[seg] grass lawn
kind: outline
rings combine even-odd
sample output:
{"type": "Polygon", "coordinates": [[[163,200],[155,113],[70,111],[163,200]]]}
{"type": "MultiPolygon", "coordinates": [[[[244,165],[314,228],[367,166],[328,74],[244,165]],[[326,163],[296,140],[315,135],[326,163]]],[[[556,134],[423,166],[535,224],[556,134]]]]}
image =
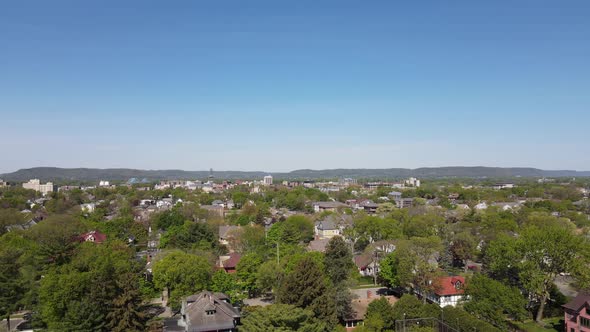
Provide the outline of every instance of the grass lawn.
{"type": "Polygon", "coordinates": [[[532,320],[526,321],[523,323],[513,323],[517,326],[524,331],[531,332],[538,332],[559,331],[563,331],[563,327],[562,323],[563,317],[553,317],[549,318],[543,320],[543,325],[538,324],[532,320]]]}

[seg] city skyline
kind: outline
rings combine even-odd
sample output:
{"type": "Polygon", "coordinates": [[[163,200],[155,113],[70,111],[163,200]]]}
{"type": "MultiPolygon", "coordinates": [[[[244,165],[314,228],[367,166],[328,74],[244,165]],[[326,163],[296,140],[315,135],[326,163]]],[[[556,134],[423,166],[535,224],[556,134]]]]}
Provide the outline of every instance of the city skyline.
{"type": "Polygon", "coordinates": [[[0,58],[0,116],[2,128],[0,173],[41,166],[107,168],[262,171],[279,172],[301,169],[368,168],[408,168],[453,166],[530,167],[545,169],[590,170],[590,149],[587,143],[587,125],[590,121],[590,68],[586,60],[590,54],[589,3],[580,1],[559,4],[533,2],[476,4],[471,2],[410,4],[325,2],[208,4],[185,2],[162,5],[136,1],[88,3],[57,1],[35,5],[7,3],[0,5],[0,36],[5,43],[0,58]]]}

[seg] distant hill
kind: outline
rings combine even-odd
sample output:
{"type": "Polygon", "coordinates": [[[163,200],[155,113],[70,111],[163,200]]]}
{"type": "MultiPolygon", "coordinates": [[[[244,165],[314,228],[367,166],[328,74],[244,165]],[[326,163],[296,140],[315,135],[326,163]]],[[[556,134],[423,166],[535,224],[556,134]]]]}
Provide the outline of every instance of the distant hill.
{"type": "MultiPolygon", "coordinates": [[[[377,169],[339,169],[317,170],[305,169],[282,173],[269,173],[258,171],[216,171],[212,174],[218,179],[260,179],[265,175],[270,174],[279,179],[305,179],[340,178],[391,179],[405,178],[411,176],[421,178],[486,178],[537,177],[590,177],[590,171],[556,170],[544,170],[533,168],[468,167],[435,167],[411,169],[401,168],[377,169]]],[[[144,179],[151,181],[177,179],[203,179],[209,177],[209,171],[159,170],[146,170],[117,168],[109,169],[75,168],[37,167],[28,169],[22,169],[15,172],[0,175],[0,179],[8,181],[27,181],[33,178],[37,178],[43,181],[55,181],[64,182],[109,180],[114,181],[125,181],[131,178],[144,179]]]]}

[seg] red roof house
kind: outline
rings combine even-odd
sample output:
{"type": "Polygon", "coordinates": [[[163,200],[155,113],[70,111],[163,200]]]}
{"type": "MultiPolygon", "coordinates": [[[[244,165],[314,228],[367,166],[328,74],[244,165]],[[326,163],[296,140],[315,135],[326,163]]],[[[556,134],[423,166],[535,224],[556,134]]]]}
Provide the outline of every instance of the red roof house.
{"type": "MultiPolygon", "coordinates": [[[[427,299],[432,302],[437,303],[440,307],[451,306],[455,306],[461,302],[464,298],[465,278],[461,276],[449,276],[445,277],[441,277],[433,281],[435,288],[434,292],[426,295],[427,299]]],[[[421,296],[424,296],[421,291],[418,290],[415,292],[421,296]]]]}
{"type": "Polygon", "coordinates": [[[80,235],[78,238],[80,242],[87,242],[100,243],[98,244],[105,242],[107,238],[106,235],[100,232],[96,231],[91,231],[80,235]]]}
{"type": "Polygon", "coordinates": [[[236,271],[237,266],[241,258],[241,255],[237,253],[231,253],[228,259],[222,261],[222,265],[225,271],[229,273],[235,273],[236,271]]]}

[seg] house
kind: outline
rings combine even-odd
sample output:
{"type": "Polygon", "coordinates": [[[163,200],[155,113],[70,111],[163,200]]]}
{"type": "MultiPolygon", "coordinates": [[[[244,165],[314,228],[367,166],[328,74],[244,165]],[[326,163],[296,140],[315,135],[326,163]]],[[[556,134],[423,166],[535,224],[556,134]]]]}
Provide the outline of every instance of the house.
{"type": "Polygon", "coordinates": [[[241,226],[226,225],[222,225],[218,227],[219,233],[219,240],[220,244],[227,246],[229,245],[233,238],[234,234],[235,233],[241,229],[241,226]]]}
{"type": "Polygon", "coordinates": [[[402,193],[397,191],[393,191],[387,194],[390,196],[391,196],[391,197],[394,201],[399,200],[403,199],[402,198],[402,193]]]}
{"type": "Polygon", "coordinates": [[[332,201],[329,201],[325,202],[314,202],[313,204],[313,208],[315,212],[322,212],[326,211],[335,212],[338,210],[336,209],[347,207],[347,205],[340,202],[332,201]]]}
{"type": "Polygon", "coordinates": [[[493,206],[498,207],[504,211],[512,211],[517,209],[521,207],[521,204],[517,202],[496,202],[491,204],[493,206]]]}
{"type": "Polygon", "coordinates": [[[331,239],[325,238],[323,239],[317,239],[310,241],[307,248],[309,252],[310,251],[325,252],[327,245],[330,240],[331,239]]]}
{"type": "Polygon", "coordinates": [[[315,237],[318,239],[329,239],[335,236],[341,235],[341,229],[336,224],[332,218],[327,218],[316,222],[314,229],[315,237]]]}
{"type": "Polygon", "coordinates": [[[173,204],[172,199],[173,198],[164,198],[162,199],[157,201],[156,203],[156,207],[159,209],[167,209],[171,208],[173,204]]]}
{"type": "Polygon", "coordinates": [[[212,216],[217,216],[223,218],[224,216],[224,207],[221,205],[201,205],[200,208],[208,211],[209,215],[212,216]]]}
{"type": "Polygon", "coordinates": [[[454,201],[458,199],[459,199],[460,195],[459,193],[449,193],[447,197],[450,201],[454,201]]]}
{"type": "Polygon", "coordinates": [[[184,299],[181,306],[180,315],[179,319],[169,319],[165,321],[164,331],[206,332],[226,331],[227,332],[236,331],[241,317],[240,312],[230,304],[228,296],[222,293],[215,293],[208,291],[204,291],[198,294],[192,295],[184,299]]]}
{"type": "Polygon", "coordinates": [[[213,206],[219,206],[224,207],[224,202],[221,200],[215,200],[210,204],[213,206]]]}
{"type": "Polygon", "coordinates": [[[369,200],[364,200],[366,201],[361,202],[359,206],[359,207],[367,213],[370,214],[374,214],[377,212],[378,204],[375,203],[369,200]]]}
{"type": "Polygon", "coordinates": [[[316,239],[330,238],[342,235],[345,228],[351,227],[353,223],[351,215],[344,215],[330,214],[320,221],[316,222],[314,229],[314,234],[316,239]]]}
{"type": "Polygon", "coordinates": [[[399,208],[407,208],[412,206],[413,204],[414,199],[412,198],[401,198],[403,199],[399,199],[395,200],[396,206],[399,208]]]}
{"type": "Polygon", "coordinates": [[[36,218],[33,218],[28,221],[22,224],[19,224],[9,225],[5,227],[6,231],[9,232],[17,230],[26,230],[32,227],[37,224],[40,220],[36,218]]]}
{"type": "MultiPolygon", "coordinates": [[[[426,295],[427,300],[437,304],[441,307],[450,306],[454,307],[464,299],[465,278],[461,276],[448,276],[444,277],[441,277],[434,281],[435,285],[435,291],[426,295]]],[[[416,293],[423,297],[422,291],[417,290],[416,293]]]]}
{"type": "Polygon", "coordinates": [[[80,207],[82,212],[90,213],[94,212],[96,208],[96,204],[94,203],[84,203],[86,204],[81,204],[80,207]]]}
{"type": "Polygon", "coordinates": [[[220,264],[223,269],[228,273],[235,273],[236,271],[237,266],[241,258],[241,254],[233,252],[235,253],[232,253],[227,256],[220,256],[220,264]]]}
{"type": "Polygon", "coordinates": [[[481,202],[474,206],[474,209],[477,210],[484,210],[488,208],[488,206],[486,202],[481,202]]]}
{"type": "MultiPolygon", "coordinates": [[[[364,321],[367,311],[369,304],[374,301],[379,299],[379,297],[372,297],[371,291],[367,291],[367,296],[362,298],[352,300],[351,303],[352,312],[348,316],[344,318],[345,323],[345,327],[347,331],[352,331],[358,326],[364,325],[364,321]]],[[[393,296],[384,296],[390,304],[393,304],[399,299],[393,296]]]]}
{"type": "Polygon", "coordinates": [[[81,242],[91,242],[99,244],[105,242],[107,238],[106,235],[100,232],[94,230],[89,232],[82,234],[77,239],[81,242]]]}
{"type": "Polygon", "coordinates": [[[359,255],[354,255],[354,262],[361,276],[367,277],[369,276],[371,277],[379,273],[379,263],[375,260],[373,256],[369,254],[363,254],[359,255]]]}
{"type": "Polygon", "coordinates": [[[456,207],[457,209],[464,210],[468,210],[471,208],[466,204],[457,204],[456,207]]]}
{"type": "Polygon", "coordinates": [[[580,292],[574,299],[567,303],[562,306],[564,310],[565,331],[569,332],[573,332],[590,331],[590,293],[586,292],[580,292]]]}
{"type": "Polygon", "coordinates": [[[492,188],[496,190],[505,189],[511,189],[515,187],[515,184],[511,183],[497,183],[492,186],[492,188]]]}

